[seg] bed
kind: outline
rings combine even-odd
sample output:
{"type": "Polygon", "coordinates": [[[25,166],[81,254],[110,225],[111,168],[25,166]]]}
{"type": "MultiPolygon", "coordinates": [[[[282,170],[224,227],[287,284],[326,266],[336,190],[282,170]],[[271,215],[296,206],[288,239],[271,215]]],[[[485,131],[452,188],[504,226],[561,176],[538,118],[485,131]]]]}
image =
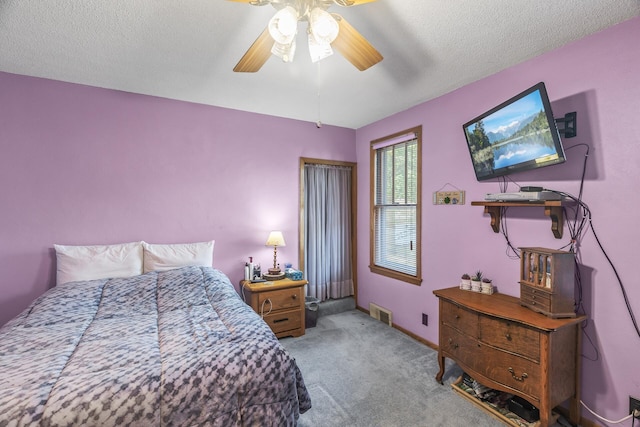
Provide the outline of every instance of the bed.
{"type": "Polygon", "coordinates": [[[19,315],[0,329],[0,426],[52,425],[219,426],[295,426],[299,416],[312,406],[297,363],[281,345],[264,321],[242,301],[226,276],[212,267],[189,266],[162,271],[154,271],[130,277],[79,281],[58,285],[41,296],[19,315]]]}

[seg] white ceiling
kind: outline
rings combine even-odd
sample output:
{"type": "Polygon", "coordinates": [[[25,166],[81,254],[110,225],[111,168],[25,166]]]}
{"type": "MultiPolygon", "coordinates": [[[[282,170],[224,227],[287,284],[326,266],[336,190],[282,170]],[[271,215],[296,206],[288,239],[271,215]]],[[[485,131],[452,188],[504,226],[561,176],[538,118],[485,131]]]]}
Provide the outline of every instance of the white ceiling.
{"type": "Polygon", "coordinates": [[[312,64],[306,51],[305,25],[300,24],[297,55],[293,63],[284,63],[272,56],[258,73],[233,73],[232,68],[266,26],[275,9],[270,6],[257,7],[242,3],[218,0],[0,0],[0,71],[40,77],[314,122],[319,120],[323,123],[355,129],[448,92],[530,58],[640,14],[640,0],[454,0],[382,0],[349,8],[334,6],[329,11],[340,13],[383,54],[385,60],[362,73],[337,53],[317,64],[312,64]]]}

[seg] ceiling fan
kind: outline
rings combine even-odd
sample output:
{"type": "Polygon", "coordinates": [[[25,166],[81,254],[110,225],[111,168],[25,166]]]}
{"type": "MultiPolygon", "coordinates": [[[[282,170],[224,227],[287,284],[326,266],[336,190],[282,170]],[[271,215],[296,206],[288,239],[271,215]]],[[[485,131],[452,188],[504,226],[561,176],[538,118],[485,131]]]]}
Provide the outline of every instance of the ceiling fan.
{"type": "Polygon", "coordinates": [[[258,6],[271,4],[277,11],[270,21],[267,27],[253,43],[234,68],[234,72],[257,72],[273,53],[286,62],[292,62],[295,53],[298,22],[308,21],[308,43],[312,61],[316,62],[333,54],[334,48],[362,72],[380,61],[384,58],[364,37],[339,14],[327,12],[328,8],[334,4],[344,7],[349,7],[372,2],[377,0],[228,0],[258,6]]]}

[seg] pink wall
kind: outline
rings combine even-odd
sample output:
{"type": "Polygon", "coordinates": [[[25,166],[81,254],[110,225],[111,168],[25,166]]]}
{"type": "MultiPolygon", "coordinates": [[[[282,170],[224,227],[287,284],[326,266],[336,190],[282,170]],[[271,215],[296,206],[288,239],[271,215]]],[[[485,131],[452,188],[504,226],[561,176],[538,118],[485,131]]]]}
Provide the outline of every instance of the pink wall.
{"type": "MultiPolygon", "coordinates": [[[[461,274],[481,269],[494,280],[501,292],[519,297],[519,260],[507,257],[505,239],[492,231],[481,207],[470,207],[471,200],[483,200],[485,193],[500,192],[497,181],[478,183],[473,173],[461,124],[540,81],[546,83],[556,118],[577,110],[578,136],[564,141],[566,148],[588,143],[591,147],[583,199],[591,209],[596,232],[622,278],[636,315],[640,320],[640,288],[634,275],[638,256],[637,242],[640,238],[637,211],[640,207],[637,186],[639,180],[640,128],[638,121],[640,110],[640,17],[622,24],[476,82],[446,95],[357,130],[358,180],[359,184],[358,251],[359,305],[367,308],[370,301],[392,310],[395,323],[434,343],[438,341],[438,306],[432,290],[457,285],[461,274]],[[369,141],[416,126],[423,125],[423,284],[418,287],[372,274],[368,271],[369,223],[369,141]],[[431,202],[432,193],[449,183],[466,191],[467,203],[462,206],[434,206],[431,202]],[[421,313],[429,314],[429,327],[421,325],[421,313]]],[[[628,413],[628,395],[640,396],[640,374],[638,368],[640,338],[635,332],[614,274],[590,231],[581,239],[580,248],[584,286],[584,306],[590,319],[584,344],[582,400],[598,413],[610,419],[620,419],[628,413]]],[[[514,246],[536,246],[560,248],[569,242],[567,231],[563,240],[554,239],[550,230],[550,221],[541,210],[509,209],[508,234],[514,246]]],[[[585,150],[579,146],[567,149],[568,163],[512,177],[521,185],[541,185],[577,195],[585,150]]],[[[582,415],[594,419],[584,409],[582,415]]],[[[511,184],[510,191],[517,191],[517,186],[511,184]]]]}
{"type": "Polygon", "coordinates": [[[214,265],[229,275],[236,285],[242,277],[244,263],[250,255],[265,266],[272,262],[272,249],[264,246],[269,230],[283,230],[287,246],[279,249],[279,261],[298,264],[299,160],[300,156],[355,162],[355,130],[327,126],[317,129],[315,124],[28,77],[0,73],[0,326],[55,283],[55,257],[52,244],[103,244],[142,240],[154,243],[188,242],[215,239],[214,265]]]}

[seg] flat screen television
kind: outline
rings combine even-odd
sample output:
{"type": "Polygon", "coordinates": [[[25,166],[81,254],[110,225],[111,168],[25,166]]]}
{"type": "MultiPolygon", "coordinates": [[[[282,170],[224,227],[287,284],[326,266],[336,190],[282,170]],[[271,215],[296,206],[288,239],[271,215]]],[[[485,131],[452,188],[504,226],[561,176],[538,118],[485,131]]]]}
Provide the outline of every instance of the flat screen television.
{"type": "Polygon", "coordinates": [[[463,125],[463,127],[477,180],[482,181],[514,173],[562,163],[565,161],[565,155],[557,127],[553,115],[544,83],[540,82],[463,125]]]}

